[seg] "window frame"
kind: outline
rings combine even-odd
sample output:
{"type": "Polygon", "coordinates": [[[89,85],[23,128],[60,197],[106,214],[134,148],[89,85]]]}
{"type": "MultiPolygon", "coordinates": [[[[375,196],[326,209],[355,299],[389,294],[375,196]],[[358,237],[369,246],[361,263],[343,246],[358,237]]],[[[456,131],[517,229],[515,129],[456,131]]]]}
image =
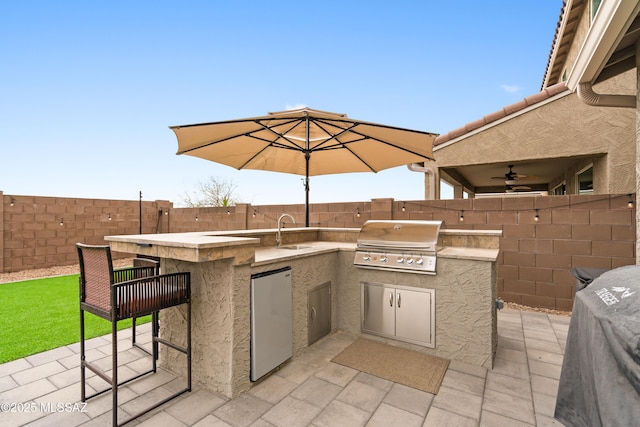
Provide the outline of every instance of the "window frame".
{"type": "Polygon", "coordinates": [[[593,163],[592,163],[581,169],[576,172],[575,177],[575,194],[594,194],[593,181],[594,183],[593,174],[593,163]],[[591,169],[591,190],[581,190],[580,185],[580,176],[591,169]]]}

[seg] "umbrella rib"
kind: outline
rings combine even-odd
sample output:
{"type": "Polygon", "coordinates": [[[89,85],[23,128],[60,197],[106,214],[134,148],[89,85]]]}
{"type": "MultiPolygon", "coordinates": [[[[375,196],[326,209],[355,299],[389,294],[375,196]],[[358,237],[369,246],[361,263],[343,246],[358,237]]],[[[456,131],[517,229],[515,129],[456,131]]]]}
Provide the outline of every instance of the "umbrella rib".
{"type": "MultiPolygon", "coordinates": [[[[338,139],[339,136],[344,134],[352,129],[356,126],[354,123],[351,123],[351,126],[347,128],[343,128],[340,132],[334,135],[321,125],[326,124],[336,126],[325,121],[320,120],[316,119],[312,119],[313,123],[317,125],[329,138],[318,145],[319,148],[312,150],[317,151],[327,148],[336,146],[322,147],[334,139],[340,146],[346,145],[338,139]]],[[[349,123],[344,121],[343,121],[343,123],[349,123]]]]}
{"type": "MultiPolygon", "coordinates": [[[[429,159],[430,158],[422,154],[390,142],[358,132],[356,129],[361,123],[345,120],[337,120],[314,119],[314,123],[321,129],[331,137],[328,140],[318,145],[319,148],[313,151],[318,151],[326,149],[333,149],[340,148],[339,146],[346,148],[347,145],[352,143],[370,139],[395,148],[413,154],[429,159]],[[338,121],[352,126],[344,129],[336,135],[332,135],[319,123],[333,125],[329,122],[335,122],[338,121]],[[347,142],[340,141],[338,138],[347,132],[350,132],[361,137],[361,139],[347,142]],[[340,146],[334,145],[326,147],[321,147],[325,144],[334,139],[340,146]]],[[[435,134],[426,132],[381,125],[366,123],[369,126],[412,132],[432,136],[435,134]]]]}
{"type": "MultiPolygon", "coordinates": [[[[281,121],[282,117],[277,119],[255,119],[207,123],[202,125],[209,125],[233,123],[241,123],[252,122],[262,127],[245,133],[233,135],[219,140],[205,142],[197,146],[177,152],[177,154],[185,154],[203,148],[221,143],[243,136],[254,138],[274,145],[279,143],[265,138],[255,136],[254,133],[264,130],[272,132],[276,137],[284,139],[296,148],[289,147],[283,144],[276,145],[280,148],[289,148],[296,149],[300,151],[304,151],[304,148],[284,135],[277,132],[267,125],[261,122],[266,121],[281,121]]],[[[286,132],[288,132],[300,124],[300,119],[295,118],[285,122],[276,124],[279,126],[294,123],[286,132]]],[[[201,125],[186,125],[182,126],[176,126],[172,128],[185,128],[199,126],[201,125]]]]}
{"type": "MultiPolygon", "coordinates": [[[[295,142],[286,137],[286,134],[296,127],[301,123],[301,120],[296,118],[289,121],[290,122],[278,123],[278,126],[290,124],[294,124],[284,132],[279,132],[275,131],[272,127],[268,126],[261,121],[263,120],[256,120],[255,123],[263,127],[263,129],[271,132],[278,138],[282,138],[294,146],[300,151],[304,151],[304,147],[301,146],[295,142]]],[[[291,148],[283,144],[279,144],[280,148],[291,148]]],[[[277,141],[272,141],[271,144],[277,144],[277,141]]],[[[251,135],[246,135],[251,137],[258,138],[251,135]]],[[[269,119],[270,122],[274,120],[269,119]]],[[[261,137],[257,139],[262,139],[261,137]]],[[[262,140],[269,141],[264,139],[262,140]]]]}
{"type": "MultiPolygon", "coordinates": [[[[429,159],[431,159],[425,155],[390,142],[361,133],[356,130],[358,123],[346,121],[346,120],[333,120],[352,125],[350,127],[344,129],[336,135],[332,135],[320,124],[332,124],[327,120],[319,119],[315,119],[314,122],[317,126],[331,137],[327,140],[320,144],[312,151],[319,151],[342,148],[346,149],[365,164],[373,171],[375,170],[351,150],[348,147],[349,144],[369,139],[403,151],[429,159]],[[361,137],[361,138],[353,141],[345,142],[339,140],[338,138],[347,132],[350,132],[361,137]],[[329,146],[322,146],[332,140],[336,140],[337,144],[329,146]]],[[[404,129],[378,125],[377,127],[381,127],[400,130],[406,130],[404,129]]],[[[429,133],[418,131],[413,131],[427,135],[433,135],[429,133]]]]}
{"type": "MultiPolygon", "coordinates": [[[[359,124],[353,122],[353,126],[348,129],[346,129],[333,137],[339,144],[345,148],[349,144],[369,139],[403,151],[420,156],[424,158],[433,160],[423,154],[399,145],[374,137],[358,132],[356,128],[359,124]],[[348,142],[342,142],[336,138],[347,131],[351,132],[356,135],[358,135],[362,138],[360,139],[348,142]]],[[[393,129],[413,132],[428,135],[434,135],[426,132],[418,131],[406,130],[406,129],[377,125],[377,127],[381,127],[393,129]]],[[[329,148],[339,148],[334,146],[335,147],[326,147],[329,148]]],[[[341,122],[347,122],[346,120],[341,122]]]]}

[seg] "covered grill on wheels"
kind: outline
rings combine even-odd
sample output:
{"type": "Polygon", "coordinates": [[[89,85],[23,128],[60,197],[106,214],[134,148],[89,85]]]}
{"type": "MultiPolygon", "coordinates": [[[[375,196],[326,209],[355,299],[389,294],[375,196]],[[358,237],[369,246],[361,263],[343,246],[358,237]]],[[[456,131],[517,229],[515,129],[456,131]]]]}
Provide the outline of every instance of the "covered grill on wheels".
{"type": "Polygon", "coordinates": [[[442,221],[398,220],[369,220],[362,227],[357,242],[354,263],[355,267],[382,270],[409,272],[436,275],[436,247],[442,221]]]}

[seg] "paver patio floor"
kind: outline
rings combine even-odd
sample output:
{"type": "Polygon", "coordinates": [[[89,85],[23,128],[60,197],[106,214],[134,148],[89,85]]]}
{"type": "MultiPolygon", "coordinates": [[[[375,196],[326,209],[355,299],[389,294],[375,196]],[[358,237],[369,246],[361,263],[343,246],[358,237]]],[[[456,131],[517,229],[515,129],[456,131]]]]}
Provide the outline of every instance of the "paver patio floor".
{"type": "MultiPolygon", "coordinates": [[[[237,398],[229,399],[201,387],[195,377],[193,391],[171,401],[127,425],[152,426],[279,426],[366,426],[561,426],[552,418],[570,318],[566,316],[510,309],[498,311],[498,347],[493,370],[451,361],[438,395],[434,395],[333,363],[331,359],[357,338],[337,331],[313,345],[303,354],[237,398]]],[[[86,406],[78,404],[80,392],[79,344],[73,344],[0,365],[0,426],[108,426],[111,422],[111,396],[109,392],[88,401],[86,406]]],[[[184,380],[160,369],[156,374],[136,380],[123,387],[119,394],[121,418],[137,411],[153,399],[158,400],[184,384],[184,380]]],[[[130,330],[119,333],[120,346],[121,378],[142,371],[151,363],[145,353],[130,346],[130,330]]],[[[106,366],[110,364],[110,336],[90,339],[87,358],[91,360],[103,359],[106,366]]],[[[150,323],[138,328],[138,342],[150,342],[150,323]]],[[[88,379],[89,388],[102,389],[106,384],[94,375],[88,379]]]]}

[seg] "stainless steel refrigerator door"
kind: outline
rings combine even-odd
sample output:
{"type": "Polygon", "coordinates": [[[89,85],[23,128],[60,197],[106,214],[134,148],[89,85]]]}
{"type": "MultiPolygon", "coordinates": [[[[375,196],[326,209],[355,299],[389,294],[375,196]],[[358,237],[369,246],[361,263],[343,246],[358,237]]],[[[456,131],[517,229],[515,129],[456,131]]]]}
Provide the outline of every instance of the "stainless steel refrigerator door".
{"type": "Polygon", "coordinates": [[[251,283],[251,369],[250,378],[252,382],[257,380],[292,357],[292,304],[291,269],[288,268],[252,276],[251,283]]]}

